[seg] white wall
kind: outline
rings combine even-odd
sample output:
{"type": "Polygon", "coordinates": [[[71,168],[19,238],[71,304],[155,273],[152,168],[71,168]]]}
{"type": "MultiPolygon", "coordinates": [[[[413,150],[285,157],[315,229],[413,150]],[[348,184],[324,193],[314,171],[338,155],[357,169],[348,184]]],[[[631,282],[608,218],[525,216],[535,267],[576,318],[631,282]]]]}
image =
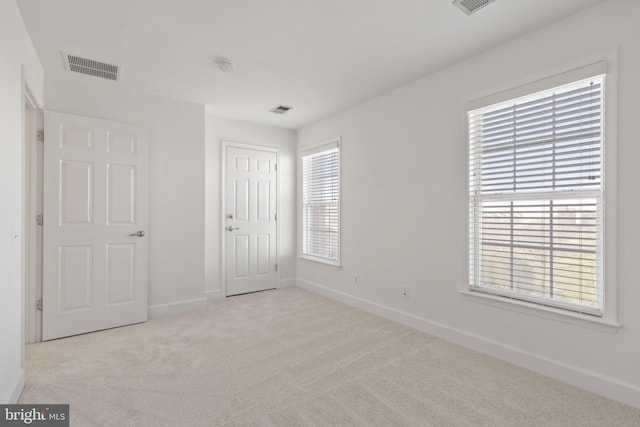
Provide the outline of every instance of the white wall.
{"type": "Polygon", "coordinates": [[[221,199],[221,142],[224,141],[279,148],[279,183],[280,197],[279,226],[280,233],[279,246],[279,256],[280,286],[293,285],[295,277],[295,151],[296,131],[248,123],[236,120],[207,116],[206,123],[206,160],[205,183],[206,200],[205,215],[206,230],[205,243],[205,279],[207,296],[212,299],[224,296],[224,286],[221,275],[221,223],[220,219],[221,199]]]}
{"type": "Polygon", "coordinates": [[[640,90],[640,3],[636,0],[611,0],[573,16],[332,117],[300,130],[297,143],[302,147],[340,135],[342,139],[342,239],[343,266],[340,270],[303,260],[296,262],[299,285],[383,314],[441,336],[619,400],[640,407],[640,291],[636,266],[640,257],[639,201],[637,166],[640,150],[636,126],[639,111],[637,101],[640,90]],[[463,107],[464,101],[496,88],[519,83],[531,77],[619,46],[618,103],[618,214],[617,279],[620,328],[618,334],[483,304],[462,295],[457,291],[467,285],[467,157],[463,107]],[[410,299],[401,298],[400,287],[410,287],[410,299]],[[359,275],[359,284],[352,283],[354,274],[359,275]]]}
{"type": "Polygon", "coordinates": [[[22,192],[24,119],[23,78],[22,67],[24,67],[26,79],[30,89],[36,98],[42,99],[42,80],[43,71],[14,1],[1,1],[0,6],[0,198],[2,206],[0,210],[0,403],[15,403],[22,389],[24,380],[23,359],[24,337],[22,327],[24,315],[23,287],[21,282],[22,264],[24,260],[22,254],[22,192]]]}
{"type": "Polygon", "coordinates": [[[149,260],[149,313],[151,317],[205,306],[204,284],[204,106],[165,98],[132,92],[119,88],[117,83],[97,80],[91,77],[75,75],[54,76],[45,75],[45,98],[48,110],[144,125],[149,128],[149,260]]]}

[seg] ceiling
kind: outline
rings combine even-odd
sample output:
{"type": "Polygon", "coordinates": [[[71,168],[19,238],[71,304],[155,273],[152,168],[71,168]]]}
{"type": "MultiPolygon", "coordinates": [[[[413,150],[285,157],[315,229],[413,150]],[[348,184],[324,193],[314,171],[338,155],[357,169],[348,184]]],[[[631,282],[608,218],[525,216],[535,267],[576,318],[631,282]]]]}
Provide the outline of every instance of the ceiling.
{"type": "Polygon", "coordinates": [[[66,74],[61,51],[121,66],[121,80],[114,82],[77,74],[65,77],[82,80],[87,84],[120,87],[206,105],[210,114],[281,127],[296,129],[371,98],[585,8],[601,0],[499,0],[469,17],[452,5],[449,0],[31,0],[17,0],[24,20],[47,75],[66,74]],[[222,73],[213,62],[218,58],[227,58],[235,63],[235,72],[222,73]],[[267,111],[278,103],[295,107],[282,117],[267,111]]]}

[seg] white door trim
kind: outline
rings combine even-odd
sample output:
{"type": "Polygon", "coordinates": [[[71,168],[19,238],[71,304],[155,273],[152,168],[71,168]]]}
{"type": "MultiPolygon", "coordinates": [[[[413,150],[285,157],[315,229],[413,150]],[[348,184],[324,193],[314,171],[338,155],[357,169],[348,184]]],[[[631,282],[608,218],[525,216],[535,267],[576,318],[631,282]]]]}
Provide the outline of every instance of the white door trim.
{"type": "MultiPolygon", "coordinates": [[[[220,157],[221,161],[221,171],[220,184],[221,182],[220,221],[219,228],[221,235],[221,245],[220,249],[221,257],[221,282],[222,298],[228,297],[227,288],[226,248],[227,242],[227,233],[225,233],[226,219],[226,188],[227,158],[226,153],[228,147],[242,148],[261,151],[272,152],[276,154],[276,164],[279,165],[280,161],[280,149],[275,147],[266,146],[221,140],[221,153],[220,157]]],[[[280,208],[280,166],[276,167],[276,211],[278,215],[278,219],[276,222],[276,263],[278,266],[276,273],[276,288],[280,288],[280,273],[281,269],[279,264],[280,254],[280,235],[281,231],[280,208]]]]}

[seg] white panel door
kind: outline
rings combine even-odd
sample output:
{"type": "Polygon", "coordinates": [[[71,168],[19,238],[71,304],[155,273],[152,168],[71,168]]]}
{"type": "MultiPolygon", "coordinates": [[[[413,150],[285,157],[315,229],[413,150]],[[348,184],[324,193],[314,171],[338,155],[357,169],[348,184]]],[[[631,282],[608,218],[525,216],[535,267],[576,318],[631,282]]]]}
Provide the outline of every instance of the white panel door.
{"type": "Polygon", "coordinates": [[[147,129],[138,126],[52,112],[45,112],[43,216],[43,339],[47,340],[146,321],[147,317],[147,196],[147,129]]]}
{"type": "Polygon", "coordinates": [[[226,292],[227,296],[276,288],[277,284],[276,264],[277,260],[276,217],[277,192],[276,185],[276,166],[277,154],[273,152],[227,146],[226,151],[226,226],[223,231],[226,235],[226,292]]]}

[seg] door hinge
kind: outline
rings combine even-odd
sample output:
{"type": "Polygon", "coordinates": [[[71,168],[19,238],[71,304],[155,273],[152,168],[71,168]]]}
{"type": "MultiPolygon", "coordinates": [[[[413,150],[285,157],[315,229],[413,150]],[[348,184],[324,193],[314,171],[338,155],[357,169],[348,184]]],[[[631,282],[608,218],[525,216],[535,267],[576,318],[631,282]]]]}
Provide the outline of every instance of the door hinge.
{"type": "Polygon", "coordinates": [[[277,273],[278,269],[278,264],[275,264],[275,270],[277,273]]]}
{"type": "Polygon", "coordinates": [[[38,226],[43,226],[43,214],[38,214],[36,217],[36,222],[38,226]]]}
{"type": "Polygon", "coordinates": [[[40,142],[44,142],[44,130],[38,130],[37,133],[37,140],[40,142]]]}
{"type": "Polygon", "coordinates": [[[36,309],[39,311],[43,311],[43,301],[42,299],[38,299],[36,302],[36,309]]]}
{"type": "Polygon", "coordinates": [[[275,170],[277,173],[278,167],[277,162],[275,165],[274,163],[275,170]]]}
{"type": "Polygon", "coordinates": [[[277,213],[275,213],[274,216],[275,221],[279,220],[278,219],[277,213]]]}

